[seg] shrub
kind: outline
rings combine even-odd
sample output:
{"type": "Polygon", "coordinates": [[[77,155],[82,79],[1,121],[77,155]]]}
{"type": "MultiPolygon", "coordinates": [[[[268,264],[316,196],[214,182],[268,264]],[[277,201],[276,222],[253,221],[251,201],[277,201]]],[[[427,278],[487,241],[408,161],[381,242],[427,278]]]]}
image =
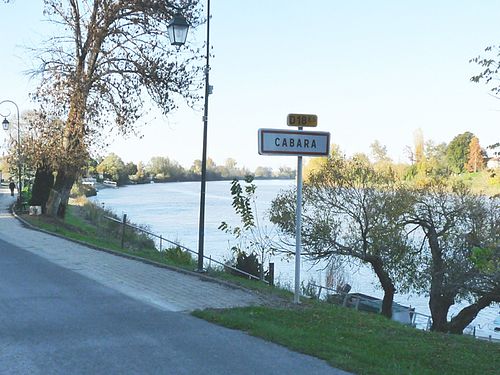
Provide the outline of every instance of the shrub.
{"type": "Polygon", "coordinates": [[[180,265],[191,266],[196,266],[196,262],[188,251],[182,249],[178,246],[174,247],[172,247],[165,250],[165,257],[175,263],[180,265]]]}
{"type": "Polygon", "coordinates": [[[88,185],[84,185],[80,183],[75,183],[72,188],[71,191],[70,196],[73,198],[77,197],[82,196],[88,197],[97,195],[97,190],[93,187],[88,185]]]}
{"type": "MultiPolygon", "coordinates": [[[[257,254],[253,253],[248,255],[244,252],[239,252],[237,256],[236,261],[235,268],[239,269],[258,278],[260,277],[261,264],[259,262],[257,254]]],[[[231,270],[233,274],[244,277],[246,276],[233,270],[231,270]]]]}

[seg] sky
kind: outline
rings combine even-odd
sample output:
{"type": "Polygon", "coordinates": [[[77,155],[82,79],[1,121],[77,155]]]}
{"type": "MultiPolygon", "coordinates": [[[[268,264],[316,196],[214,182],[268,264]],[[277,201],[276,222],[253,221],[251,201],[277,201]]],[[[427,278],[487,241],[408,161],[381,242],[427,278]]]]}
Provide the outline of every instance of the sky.
{"type": "MultiPolygon", "coordinates": [[[[483,147],[500,139],[500,102],[489,94],[489,86],[470,82],[470,77],[478,73],[481,68],[468,60],[482,53],[487,46],[500,42],[500,1],[407,1],[273,0],[233,1],[212,0],[210,43],[213,47],[210,76],[214,91],[209,97],[208,154],[217,164],[223,164],[228,157],[252,170],[259,166],[296,166],[296,158],[291,156],[258,156],[257,135],[259,128],[285,129],[287,113],[309,113],[318,115],[318,131],[330,131],[332,141],[348,155],[358,152],[369,153],[369,145],[377,140],[386,147],[394,161],[407,162],[405,148],[413,143],[414,131],[421,129],[425,140],[448,143],[458,134],[469,131],[478,136],[483,147]]],[[[17,0],[10,4],[0,3],[0,101],[7,99],[15,101],[23,112],[33,107],[28,96],[37,83],[24,73],[32,66],[32,55],[25,46],[35,46],[53,30],[43,19],[42,0],[17,0]]],[[[166,118],[159,116],[141,129],[142,138],[111,138],[108,151],[117,153],[125,162],[147,161],[153,156],[166,156],[189,168],[195,159],[202,159],[203,105],[201,101],[196,111],[184,105],[166,118]]],[[[203,44],[205,27],[190,31],[189,42],[203,44]]],[[[14,110],[7,104],[0,106],[0,114],[14,110]]]]}

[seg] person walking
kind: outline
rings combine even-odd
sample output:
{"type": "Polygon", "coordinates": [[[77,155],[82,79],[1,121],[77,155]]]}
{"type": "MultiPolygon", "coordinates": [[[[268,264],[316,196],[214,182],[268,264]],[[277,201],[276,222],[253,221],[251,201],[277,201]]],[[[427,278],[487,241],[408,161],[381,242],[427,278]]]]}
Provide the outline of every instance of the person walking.
{"type": "Polygon", "coordinates": [[[14,190],[16,185],[15,184],[12,180],[9,184],[9,188],[11,192],[11,196],[14,196],[14,190]]]}

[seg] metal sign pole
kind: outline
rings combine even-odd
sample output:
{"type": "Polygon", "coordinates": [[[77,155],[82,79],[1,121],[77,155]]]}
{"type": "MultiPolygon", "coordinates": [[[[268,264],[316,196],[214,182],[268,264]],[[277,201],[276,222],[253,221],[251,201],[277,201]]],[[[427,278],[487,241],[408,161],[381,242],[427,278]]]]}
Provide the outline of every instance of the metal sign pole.
{"type": "MultiPolygon", "coordinates": [[[[297,161],[297,195],[296,218],[296,235],[295,264],[295,282],[294,303],[299,305],[300,301],[300,281],[301,249],[301,238],[302,216],[302,156],[298,156],[297,161]]],[[[299,127],[299,131],[303,129],[302,127],[299,127]]]]}
{"type": "Polygon", "coordinates": [[[297,195],[295,239],[296,239],[295,260],[295,286],[293,303],[300,304],[300,297],[301,281],[300,277],[301,257],[301,239],[302,217],[302,199],[303,179],[302,175],[303,165],[302,156],[329,156],[330,132],[319,132],[303,131],[303,127],[317,127],[317,115],[307,114],[289,114],[287,117],[287,126],[298,126],[298,131],[294,131],[278,129],[267,129],[261,128],[258,132],[258,151],[260,155],[290,155],[297,156],[297,195]]]}

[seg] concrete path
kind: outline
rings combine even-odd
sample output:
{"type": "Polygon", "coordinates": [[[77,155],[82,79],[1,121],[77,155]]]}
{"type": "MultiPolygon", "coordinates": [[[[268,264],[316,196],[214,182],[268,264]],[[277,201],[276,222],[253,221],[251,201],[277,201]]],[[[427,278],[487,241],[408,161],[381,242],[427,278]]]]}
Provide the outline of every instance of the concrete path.
{"type": "Polygon", "coordinates": [[[27,228],[9,213],[8,208],[14,201],[16,197],[11,197],[7,189],[3,187],[0,190],[0,235],[3,240],[38,255],[58,265],[78,273],[131,297],[168,311],[191,311],[197,309],[234,307],[261,304],[261,298],[250,292],[209,281],[196,275],[188,275],[93,249],[64,239],[27,228]]]}

